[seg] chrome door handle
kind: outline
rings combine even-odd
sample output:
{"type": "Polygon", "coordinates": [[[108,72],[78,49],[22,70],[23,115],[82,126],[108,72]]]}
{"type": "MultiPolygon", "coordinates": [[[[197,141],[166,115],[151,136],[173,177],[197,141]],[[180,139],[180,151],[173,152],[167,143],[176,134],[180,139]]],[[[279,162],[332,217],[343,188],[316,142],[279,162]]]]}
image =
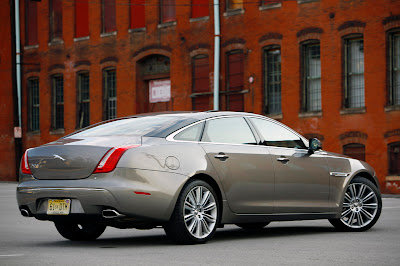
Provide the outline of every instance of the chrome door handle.
{"type": "Polygon", "coordinates": [[[225,160],[230,157],[228,156],[227,155],[223,153],[220,153],[213,156],[216,158],[221,160],[225,160]]]}
{"type": "Polygon", "coordinates": [[[277,158],[277,161],[282,162],[287,162],[290,160],[288,158],[284,157],[281,157],[277,158]]]}

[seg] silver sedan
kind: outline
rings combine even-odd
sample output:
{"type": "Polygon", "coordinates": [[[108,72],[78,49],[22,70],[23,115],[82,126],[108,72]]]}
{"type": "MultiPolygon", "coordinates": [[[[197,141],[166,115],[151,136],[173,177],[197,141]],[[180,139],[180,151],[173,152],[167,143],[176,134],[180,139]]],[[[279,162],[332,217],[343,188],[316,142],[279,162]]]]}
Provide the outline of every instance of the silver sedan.
{"type": "Polygon", "coordinates": [[[107,227],[149,229],[162,225],[169,237],[179,243],[186,244],[206,243],[213,236],[217,228],[227,224],[234,224],[247,230],[262,228],[272,221],[295,220],[328,219],[338,230],[355,231],[364,231],[372,227],[380,216],[382,205],[377,178],[374,169],[364,162],[322,150],[321,143],[316,139],[308,140],[283,124],[263,116],[247,113],[225,112],[175,112],[141,115],[110,120],[88,127],[45,145],[27,150],[21,160],[20,183],[17,189],[18,206],[23,216],[53,221],[59,233],[69,240],[92,240],[98,238],[107,227]]]}

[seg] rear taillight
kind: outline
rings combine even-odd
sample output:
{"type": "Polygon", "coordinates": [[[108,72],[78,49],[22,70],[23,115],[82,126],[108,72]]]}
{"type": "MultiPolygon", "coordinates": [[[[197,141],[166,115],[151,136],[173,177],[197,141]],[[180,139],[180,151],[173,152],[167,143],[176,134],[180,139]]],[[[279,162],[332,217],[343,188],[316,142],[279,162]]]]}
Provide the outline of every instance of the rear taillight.
{"type": "Polygon", "coordinates": [[[30,149],[27,149],[24,154],[22,158],[21,165],[21,172],[24,174],[28,174],[32,175],[32,173],[29,167],[28,158],[28,150],[30,149]]]}
{"type": "Polygon", "coordinates": [[[114,170],[118,162],[124,153],[129,149],[134,148],[139,146],[141,145],[133,145],[131,146],[115,148],[110,149],[103,157],[98,164],[93,172],[94,173],[105,173],[110,172],[114,170]]]}

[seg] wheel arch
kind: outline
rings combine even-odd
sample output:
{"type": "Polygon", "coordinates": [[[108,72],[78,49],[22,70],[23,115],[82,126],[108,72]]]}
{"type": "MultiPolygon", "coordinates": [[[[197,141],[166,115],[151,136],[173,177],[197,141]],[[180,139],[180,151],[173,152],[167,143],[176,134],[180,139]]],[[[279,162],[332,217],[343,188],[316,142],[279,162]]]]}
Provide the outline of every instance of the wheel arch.
{"type": "Polygon", "coordinates": [[[206,174],[202,173],[200,174],[196,174],[189,178],[186,183],[194,179],[201,180],[207,183],[213,188],[217,195],[220,206],[221,212],[222,214],[222,208],[223,202],[222,193],[220,188],[217,182],[210,176],[206,174]]]}

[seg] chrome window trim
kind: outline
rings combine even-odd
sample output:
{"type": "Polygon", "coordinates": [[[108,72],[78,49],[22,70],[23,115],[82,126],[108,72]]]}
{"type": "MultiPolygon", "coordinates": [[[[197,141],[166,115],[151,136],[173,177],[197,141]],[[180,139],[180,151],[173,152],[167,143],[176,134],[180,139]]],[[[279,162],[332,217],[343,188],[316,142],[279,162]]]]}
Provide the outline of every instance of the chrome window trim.
{"type": "MultiPolygon", "coordinates": [[[[292,129],[283,124],[268,117],[264,117],[260,116],[252,115],[245,116],[241,115],[226,115],[222,116],[219,116],[207,118],[197,122],[193,123],[182,128],[172,133],[166,137],[166,140],[170,142],[194,143],[217,144],[231,145],[252,146],[259,146],[277,148],[292,149],[296,149],[298,148],[292,148],[272,146],[262,145],[243,144],[223,143],[211,142],[193,141],[175,140],[174,137],[181,132],[187,129],[200,123],[206,122],[210,120],[225,118],[233,118],[240,117],[246,120],[245,118],[253,118],[265,120],[276,124],[288,130],[300,138],[308,149],[309,145],[308,140],[298,133],[292,129]]],[[[249,124],[249,127],[253,134],[255,133],[258,135],[258,133],[253,131],[249,124]]],[[[298,149],[303,151],[307,149],[298,149]]],[[[254,135],[255,139],[258,138],[254,135]]],[[[257,137],[260,138],[260,136],[257,137]]]]}

